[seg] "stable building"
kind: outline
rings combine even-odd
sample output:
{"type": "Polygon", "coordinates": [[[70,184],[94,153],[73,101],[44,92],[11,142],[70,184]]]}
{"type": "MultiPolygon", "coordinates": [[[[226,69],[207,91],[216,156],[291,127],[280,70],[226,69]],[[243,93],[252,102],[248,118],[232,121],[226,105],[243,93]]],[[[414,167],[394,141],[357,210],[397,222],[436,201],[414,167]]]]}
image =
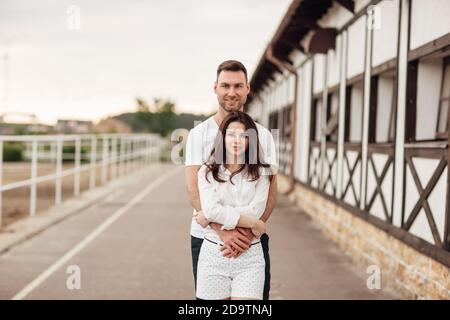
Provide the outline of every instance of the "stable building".
{"type": "Polygon", "coordinates": [[[252,117],[266,127],[275,130],[279,149],[279,189],[322,226],[323,230],[361,266],[377,266],[382,274],[382,285],[393,288],[407,298],[427,298],[450,299],[450,173],[449,169],[450,39],[450,0],[294,0],[285,15],[261,58],[251,78],[251,93],[245,107],[252,117]]]}

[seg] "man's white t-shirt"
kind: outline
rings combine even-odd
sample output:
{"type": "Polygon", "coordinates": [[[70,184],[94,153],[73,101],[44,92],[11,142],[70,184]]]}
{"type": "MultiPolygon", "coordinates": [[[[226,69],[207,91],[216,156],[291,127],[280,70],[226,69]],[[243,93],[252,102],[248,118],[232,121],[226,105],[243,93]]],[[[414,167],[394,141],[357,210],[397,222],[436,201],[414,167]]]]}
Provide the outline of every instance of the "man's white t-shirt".
{"type": "MultiPolygon", "coordinates": [[[[214,118],[213,115],[190,130],[187,140],[185,152],[186,152],[185,162],[185,166],[189,166],[196,165],[201,166],[209,159],[219,127],[214,118]]],[[[261,145],[264,157],[264,161],[272,166],[276,169],[278,161],[277,157],[276,146],[272,135],[269,130],[257,123],[256,123],[260,145],[261,145]]],[[[200,226],[193,217],[191,225],[191,235],[197,238],[203,238],[205,234],[205,229],[200,226]]]]}

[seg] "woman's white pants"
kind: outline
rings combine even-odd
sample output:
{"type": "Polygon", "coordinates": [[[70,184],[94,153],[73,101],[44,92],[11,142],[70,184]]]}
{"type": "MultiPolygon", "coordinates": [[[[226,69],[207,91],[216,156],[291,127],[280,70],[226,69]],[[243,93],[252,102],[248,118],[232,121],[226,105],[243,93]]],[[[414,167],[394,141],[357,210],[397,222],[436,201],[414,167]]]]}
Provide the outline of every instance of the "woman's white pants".
{"type": "Polygon", "coordinates": [[[197,275],[197,290],[196,294],[197,298],[208,300],[218,300],[231,297],[236,298],[245,298],[262,300],[265,277],[265,263],[261,243],[252,244],[249,249],[236,258],[229,258],[222,256],[220,245],[211,242],[205,239],[202,244],[199,256],[197,275]]]}

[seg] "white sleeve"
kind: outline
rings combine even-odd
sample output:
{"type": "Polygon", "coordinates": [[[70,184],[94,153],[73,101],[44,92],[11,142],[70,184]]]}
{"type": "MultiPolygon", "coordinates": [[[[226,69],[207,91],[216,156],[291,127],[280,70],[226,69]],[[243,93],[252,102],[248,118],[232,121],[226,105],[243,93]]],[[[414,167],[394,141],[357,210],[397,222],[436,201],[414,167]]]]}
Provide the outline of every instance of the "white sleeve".
{"type": "Polygon", "coordinates": [[[258,219],[262,216],[265,210],[267,203],[270,185],[270,182],[268,176],[261,175],[257,182],[255,190],[255,194],[253,198],[250,203],[246,206],[234,207],[240,215],[246,215],[258,219]]]}
{"type": "Polygon", "coordinates": [[[199,165],[200,167],[203,163],[203,148],[201,131],[197,130],[191,129],[188,135],[186,144],[185,153],[186,153],[185,160],[185,166],[199,165]]]}
{"type": "Polygon", "coordinates": [[[278,169],[277,147],[274,140],[273,136],[269,130],[265,130],[261,133],[264,135],[264,138],[259,140],[264,141],[265,146],[264,144],[262,147],[264,154],[264,161],[271,166],[273,172],[275,175],[278,169]]]}
{"type": "Polygon", "coordinates": [[[224,229],[230,230],[235,228],[239,220],[240,215],[234,207],[221,204],[217,188],[219,183],[213,178],[211,173],[208,177],[209,182],[205,179],[206,166],[202,166],[198,173],[198,183],[201,206],[204,215],[209,221],[222,224],[224,229]]]}

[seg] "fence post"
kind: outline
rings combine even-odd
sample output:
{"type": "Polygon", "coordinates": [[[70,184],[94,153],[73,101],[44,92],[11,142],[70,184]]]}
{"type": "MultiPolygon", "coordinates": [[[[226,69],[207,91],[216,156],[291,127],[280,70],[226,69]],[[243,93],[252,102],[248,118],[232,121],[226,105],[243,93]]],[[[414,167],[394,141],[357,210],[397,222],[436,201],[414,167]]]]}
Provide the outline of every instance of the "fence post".
{"type": "Polygon", "coordinates": [[[134,137],[131,137],[129,144],[129,157],[130,155],[129,169],[128,173],[133,172],[134,166],[134,151],[135,153],[134,146],[134,137]]]}
{"type": "Polygon", "coordinates": [[[139,168],[142,169],[145,165],[145,139],[144,137],[140,137],[139,142],[139,161],[140,163],[139,168]]]}
{"type": "Polygon", "coordinates": [[[149,166],[150,162],[149,159],[150,161],[150,153],[149,142],[150,140],[148,136],[147,136],[145,140],[145,166],[149,166]]]}
{"type": "Polygon", "coordinates": [[[155,153],[155,145],[156,145],[154,137],[152,137],[150,142],[151,158],[150,158],[152,163],[154,163],[156,158],[155,153]]]}
{"type": "Polygon", "coordinates": [[[50,154],[51,164],[54,164],[56,160],[56,158],[55,145],[53,141],[51,142],[50,143],[50,154]]]}
{"type": "Polygon", "coordinates": [[[3,185],[2,181],[3,175],[3,140],[0,140],[0,230],[2,226],[2,191],[3,185]]]}
{"type": "Polygon", "coordinates": [[[105,184],[107,180],[108,168],[108,150],[109,146],[108,137],[103,137],[102,142],[102,150],[103,148],[102,157],[102,179],[101,177],[102,185],[104,185],[105,184]]]}
{"type": "Polygon", "coordinates": [[[56,187],[55,194],[55,202],[56,206],[61,204],[62,182],[62,169],[63,147],[63,141],[61,136],[59,136],[57,141],[57,145],[56,174],[55,189],[56,187]]]}
{"type": "Polygon", "coordinates": [[[126,174],[129,174],[131,165],[130,164],[131,160],[132,162],[131,151],[131,139],[129,138],[127,138],[126,149],[126,160],[127,158],[126,167],[126,174]]]}
{"type": "Polygon", "coordinates": [[[120,156],[119,163],[120,161],[119,172],[120,176],[123,176],[124,172],[124,160],[125,152],[124,137],[121,137],[120,140],[120,156]]]}
{"type": "Polygon", "coordinates": [[[117,138],[118,137],[114,136],[111,141],[112,146],[111,147],[111,162],[110,160],[111,166],[111,171],[110,173],[111,179],[115,179],[116,175],[117,165],[117,138]]]}
{"type": "Polygon", "coordinates": [[[142,141],[140,136],[137,140],[137,168],[140,169],[142,164],[141,151],[142,153],[142,141]]]}
{"type": "Polygon", "coordinates": [[[77,137],[75,141],[75,167],[74,186],[74,194],[75,196],[79,195],[80,191],[80,179],[81,153],[81,141],[80,137],[77,137]]]}
{"type": "Polygon", "coordinates": [[[36,181],[37,175],[37,155],[38,157],[37,150],[38,144],[36,138],[34,138],[32,142],[32,152],[31,173],[31,180],[30,201],[30,206],[29,210],[30,216],[35,216],[36,214],[36,197],[37,185],[36,181]]]}
{"type": "Polygon", "coordinates": [[[96,158],[97,140],[95,136],[92,136],[91,139],[90,158],[90,174],[89,189],[93,189],[95,187],[96,173],[96,158]]]}

